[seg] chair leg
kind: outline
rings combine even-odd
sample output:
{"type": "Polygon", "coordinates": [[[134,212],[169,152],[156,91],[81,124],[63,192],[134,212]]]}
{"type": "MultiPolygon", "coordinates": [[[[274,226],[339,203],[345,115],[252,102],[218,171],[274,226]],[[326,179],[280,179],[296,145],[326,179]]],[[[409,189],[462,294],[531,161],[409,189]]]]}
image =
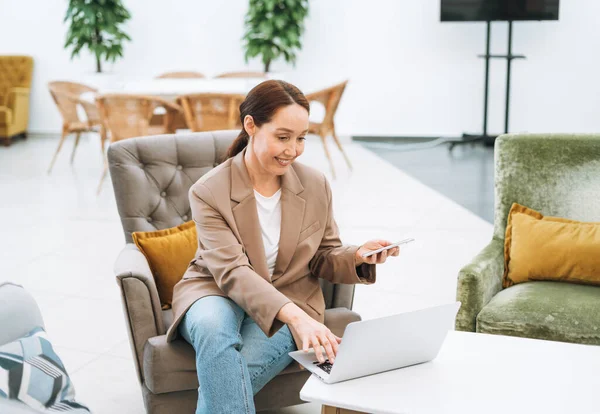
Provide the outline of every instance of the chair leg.
{"type": "Polygon", "coordinates": [[[97,196],[99,195],[102,189],[102,185],[104,180],[106,177],[108,170],[108,165],[106,159],[105,159],[103,172],[97,189],[97,196]]]}
{"type": "Polygon", "coordinates": [[[69,133],[67,129],[63,127],[63,130],[61,138],[57,149],[52,159],[51,163],[47,172],[47,174],[50,174],[54,164],[61,149],[65,139],[68,135],[69,133]]]}
{"type": "Polygon", "coordinates": [[[77,132],[76,135],[75,141],[71,156],[70,160],[70,164],[72,165],[74,161],[74,156],[80,140],[81,132],[77,132]]]}
{"type": "Polygon", "coordinates": [[[333,137],[339,149],[344,157],[349,168],[351,170],[353,169],[350,161],[342,146],[340,141],[336,134],[335,129],[333,129],[332,132],[333,137]]]}
{"type": "Polygon", "coordinates": [[[332,159],[326,143],[326,136],[324,135],[320,135],[321,140],[323,145],[326,156],[327,157],[329,161],[333,179],[337,178],[336,177],[336,176],[332,159]]]}
{"type": "Polygon", "coordinates": [[[105,150],[107,137],[105,128],[102,125],[100,128],[101,150],[103,157],[106,152],[105,150]]]}

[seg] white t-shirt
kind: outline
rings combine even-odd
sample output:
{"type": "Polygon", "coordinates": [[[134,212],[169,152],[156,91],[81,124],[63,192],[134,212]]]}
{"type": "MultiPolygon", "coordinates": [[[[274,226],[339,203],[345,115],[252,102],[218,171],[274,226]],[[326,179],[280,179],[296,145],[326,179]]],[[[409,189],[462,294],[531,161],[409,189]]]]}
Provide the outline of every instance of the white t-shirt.
{"type": "Polygon", "coordinates": [[[264,197],[254,189],[258,215],[264,247],[268,269],[271,276],[273,275],[279,247],[280,232],[281,226],[281,188],[273,196],[269,197],[264,197]]]}

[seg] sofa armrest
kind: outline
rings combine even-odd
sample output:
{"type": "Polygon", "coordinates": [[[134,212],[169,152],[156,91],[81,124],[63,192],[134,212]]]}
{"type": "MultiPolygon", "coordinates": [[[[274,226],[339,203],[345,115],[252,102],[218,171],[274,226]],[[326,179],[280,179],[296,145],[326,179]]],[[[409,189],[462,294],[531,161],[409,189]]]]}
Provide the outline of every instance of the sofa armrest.
{"type": "Polygon", "coordinates": [[[504,269],[504,241],[494,238],[473,260],[472,262],[461,269],[458,276],[457,290],[456,299],[462,303],[456,319],[456,330],[475,332],[477,316],[482,309],[502,288],[501,280],[504,269]]]}
{"type": "Polygon", "coordinates": [[[139,380],[143,383],[143,375],[142,366],[144,345],[149,338],[165,333],[158,293],[152,273],[145,257],[134,244],[127,244],[118,257],[114,267],[117,282],[121,290],[122,301],[129,335],[139,380]]]}
{"type": "Polygon", "coordinates": [[[7,107],[12,110],[12,124],[20,130],[26,130],[27,128],[29,111],[29,103],[30,89],[22,87],[12,87],[8,91],[7,107]]]}
{"type": "Polygon", "coordinates": [[[339,308],[326,309],[325,312],[324,325],[328,327],[336,336],[342,337],[346,328],[349,323],[362,320],[361,316],[357,313],[346,308],[341,307],[339,308]]]}
{"type": "Polygon", "coordinates": [[[44,322],[39,308],[35,300],[30,293],[25,290],[22,286],[8,282],[0,283],[0,346],[18,339],[24,336],[36,327],[40,327],[44,328],[44,322]]]}
{"type": "Polygon", "coordinates": [[[0,106],[0,125],[5,125],[7,126],[12,125],[12,110],[10,110],[10,108],[4,106],[0,106]]]}
{"type": "Polygon", "coordinates": [[[17,107],[16,100],[22,98],[28,98],[30,94],[30,89],[23,87],[12,87],[8,89],[7,98],[8,96],[7,102],[7,106],[13,110],[17,107]]]}

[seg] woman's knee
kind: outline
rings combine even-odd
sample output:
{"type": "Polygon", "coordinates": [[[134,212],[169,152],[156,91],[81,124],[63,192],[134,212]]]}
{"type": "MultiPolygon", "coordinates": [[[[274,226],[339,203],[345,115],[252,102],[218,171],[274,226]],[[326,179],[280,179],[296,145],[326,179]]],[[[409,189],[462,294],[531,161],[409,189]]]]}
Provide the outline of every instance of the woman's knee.
{"type": "Polygon", "coordinates": [[[186,313],[181,323],[180,330],[184,330],[183,335],[196,348],[200,345],[217,341],[229,345],[241,345],[241,338],[239,334],[239,329],[243,315],[239,316],[239,310],[234,307],[238,307],[233,303],[228,303],[231,299],[215,296],[210,296],[198,300],[186,313]]]}

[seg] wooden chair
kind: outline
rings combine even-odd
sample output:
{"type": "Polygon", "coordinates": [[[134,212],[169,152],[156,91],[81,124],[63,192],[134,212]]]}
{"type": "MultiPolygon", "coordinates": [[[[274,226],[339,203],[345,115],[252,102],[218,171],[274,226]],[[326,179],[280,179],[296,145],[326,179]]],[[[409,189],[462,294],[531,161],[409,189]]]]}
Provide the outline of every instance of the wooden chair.
{"type": "Polygon", "coordinates": [[[204,93],[200,94],[193,94],[178,96],[177,101],[183,108],[185,118],[187,127],[193,132],[211,131],[215,130],[236,129],[241,128],[241,124],[239,118],[239,106],[245,98],[245,95],[218,93],[204,93]]]}
{"type": "Polygon", "coordinates": [[[75,141],[70,160],[71,164],[73,163],[76,150],[82,133],[89,132],[96,132],[100,134],[101,142],[101,147],[103,154],[105,149],[106,133],[104,128],[97,108],[94,103],[88,100],[81,99],[81,94],[90,92],[95,94],[97,90],[89,86],[73,82],[59,81],[49,82],[48,86],[53,99],[56,104],[63,119],[62,132],[58,147],[53,157],[48,170],[49,175],[67,136],[71,134],[76,134],[75,141]],[[79,118],[77,111],[79,105],[84,109],[87,119],[84,121],[79,118]]]}
{"type": "Polygon", "coordinates": [[[266,78],[267,76],[265,72],[251,71],[243,71],[239,72],[225,72],[214,77],[216,78],[266,78]]]}
{"type": "Polygon", "coordinates": [[[205,78],[205,75],[201,73],[197,72],[189,71],[174,71],[172,72],[167,72],[157,76],[156,79],[162,79],[171,78],[176,79],[197,78],[205,78]]]}
{"type": "MultiPolygon", "coordinates": [[[[167,72],[157,76],[155,79],[201,79],[206,78],[204,74],[198,72],[190,71],[174,71],[172,72],[167,72]]],[[[164,124],[164,115],[162,109],[158,109],[151,118],[150,123],[151,126],[158,126],[164,124]]],[[[185,128],[185,120],[183,117],[183,113],[180,114],[176,115],[175,114],[172,120],[175,129],[181,128],[185,128]]]]}
{"type": "Polygon", "coordinates": [[[333,163],[326,142],[326,138],[331,134],[337,146],[343,155],[347,163],[350,170],[352,170],[352,166],[348,157],[344,151],[340,141],[335,130],[334,118],[340,101],[348,81],[345,81],[341,83],[317,92],[306,95],[308,102],[317,101],[324,105],[325,109],[325,115],[323,121],[319,123],[311,122],[309,125],[309,133],[315,134],[320,136],[324,147],[325,153],[330,163],[333,178],[336,177],[333,163]]]}
{"type": "MultiPolygon", "coordinates": [[[[181,106],[155,96],[124,94],[108,94],[97,96],[96,100],[104,126],[110,134],[110,144],[127,138],[174,133],[172,124],[174,117],[182,112],[181,106]],[[149,124],[156,107],[163,107],[166,111],[163,125],[154,126],[149,124]]],[[[108,163],[105,155],[104,162],[104,168],[97,191],[98,195],[108,170],[108,163]]]]}

